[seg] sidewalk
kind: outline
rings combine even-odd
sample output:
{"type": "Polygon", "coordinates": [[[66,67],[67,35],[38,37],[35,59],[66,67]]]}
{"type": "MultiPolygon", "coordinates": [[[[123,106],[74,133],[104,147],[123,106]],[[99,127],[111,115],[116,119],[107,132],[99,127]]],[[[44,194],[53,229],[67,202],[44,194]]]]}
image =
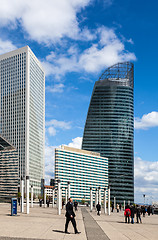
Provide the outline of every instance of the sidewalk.
{"type": "Polygon", "coordinates": [[[10,216],[10,204],[0,204],[0,239],[2,240],[15,239],[21,240],[18,238],[25,239],[38,239],[69,240],[73,239],[82,240],[87,240],[84,228],[84,225],[82,217],[81,210],[77,211],[76,218],[78,229],[82,234],[74,234],[73,228],[71,222],[69,225],[69,229],[68,229],[71,234],[64,234],[65,220],[65,210],[62,210],[62,213],[59,217],[57,214],[57,210],[52,208],[50,204],[50,208],[40,208],[37,204],[34,208],[30,208],[30,215],[25,214],[21,214],[18,207],[18,216],[10,216]]]}
{"type": "Polygon", "coordinates": [[[157,240],[158,238],[158,215],[152,215],[144,217],[144,219],[142,216],[142,224],[136,224],[138,223],[131,224],[127,224],[124,222],[124,218],[123,211],[116,213],[116,211],[109,216],[105,215],[102,212],[101,216],[97,216],[96,212],[94,210],[91,214],[90,212],[91,215],[106,234],[111,240],[125,240],[129,239],[134,240],[157,240]]]}
{"type": "Polygon", "coordinates": [[[114,212],[109,216],[102,213],[101,216],[97,216],[95,209],[91,214],[88,208],[79,208],[76,214],[76,219],[78,230],[82,233],[78,235],[75,234],[71,223],[70,222],[68,231],[72,234],[64,234],[65,218],[65,210],[62,210],[62,213],[59,217],[57,214],[57,210],[52,208],[53,207],[46,208],[35,205],[34,208],[30,208],[30,214],[21,214],[18,207],[18,216],[10,216],[10,204],[0,204],[0,240],[17,240],[15,239],[22,240],[26,239],[33,240],[43,240],[47,239],[56,240],[99,240],[103,239],[120,240],[125,240],[129,239],[134,240],[158,240],[158,215],[154,215],[149,217],[142,218],[143,224],[125,224],[124,221],[123,210],[119,213],[114,212]]]}

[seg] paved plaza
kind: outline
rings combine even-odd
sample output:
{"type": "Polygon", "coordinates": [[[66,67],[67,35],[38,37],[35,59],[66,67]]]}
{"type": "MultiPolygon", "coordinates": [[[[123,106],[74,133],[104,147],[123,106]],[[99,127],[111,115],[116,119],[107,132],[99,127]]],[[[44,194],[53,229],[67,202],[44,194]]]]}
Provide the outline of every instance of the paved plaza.
{"type": "Polygon", "coordinates": [[[46,239],[59,240],[63,239],[66,240],[70,239],[85,240],[105,240],[109,239],[114,240],[124,240],[128,239],[137,240],[141,239],[142,240],[148,239],[153,240],[158,240],[158,215],[154,215],[149,217],[142,218],[143,222],[142,224],[125,224],[124,221],[123,210],[119,213],[114,212],[109,216],[102,214],[98,217],[94,209],[92,213],[90,213],[88,208],[84,207],[79,208],[76,214],[76,218],[78,229],[81,233],[76,235],[73,230],[71,223],[70,222],[68,231],[72,234],[64,234],[65,216],[65,210],[62,210],[62,213],[59,217],[57,214],[57,210],[52,208],[50,204],[50,208],[41,208],[37,205],[34,206],[34,208],[30,208],[30,214],[28,215],[24,213],[22,215],[18,206],[18,216],[10,216],[10,204],[4,204],[0,203],[0,240],[19,239],[17,240],[28,239],[46,239]]]}

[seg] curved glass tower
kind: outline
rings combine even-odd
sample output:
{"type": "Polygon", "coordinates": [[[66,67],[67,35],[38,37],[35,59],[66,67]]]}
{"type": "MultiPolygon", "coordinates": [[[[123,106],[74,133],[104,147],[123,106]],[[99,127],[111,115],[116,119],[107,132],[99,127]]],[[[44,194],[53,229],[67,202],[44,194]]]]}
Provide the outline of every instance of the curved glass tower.
{"type": "Polygon", "coordinates": [[[98,152],[104,157],[109,158],[109,183],[111,190],[111,200],[113,201],[115,196],[117,202],[122,204],[124,200],[134,202],[134,164],[133,149],[134,127],[134,119],[133,96],[133,71],[134,67],[132,63],[128,62],[116,64],[106,69],[99,79],[95,84],[93,91],[85,125],[82,145],[82,149],[98,152]]]}

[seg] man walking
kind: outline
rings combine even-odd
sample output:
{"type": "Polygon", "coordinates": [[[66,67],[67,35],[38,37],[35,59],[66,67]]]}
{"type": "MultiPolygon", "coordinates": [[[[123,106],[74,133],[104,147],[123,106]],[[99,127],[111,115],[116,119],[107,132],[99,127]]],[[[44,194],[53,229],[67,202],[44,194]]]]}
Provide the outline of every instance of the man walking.
{"type": "Polygon", "coordinates": [[[75,234],[79,234],[80,232],[79,233],[76,226],[75,215],[75,214],[73,210],[73,205],[72,201],[73,202],[72,198],[69,198],[69,200],[67,204],[66,205],[66,212],[65,216],[66,216],[65,233],[68,234],[69,234],[67,231],[69,222],[71,221],[74,228],[75,234]]]}
{"type": "Polygon", "coordinates": [[[97,211],[97,215],[99,215],[100,217],[101,205],[100,206],[99,201],[97,205],[96,204],[97,211]]]}
{"type": "Polygon", "coordinates": [[[75,210],[76,212],[77,210],[78,202],[75,200],[74,204],[75,210]]]}

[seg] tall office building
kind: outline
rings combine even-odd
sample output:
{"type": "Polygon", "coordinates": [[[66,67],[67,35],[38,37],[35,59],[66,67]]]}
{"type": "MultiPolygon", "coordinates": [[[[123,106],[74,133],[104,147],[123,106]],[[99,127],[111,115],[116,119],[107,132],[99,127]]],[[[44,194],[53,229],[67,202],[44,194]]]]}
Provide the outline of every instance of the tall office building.
{"type": "Polygon", "coordinates": [[[109,182],[111,189],[111,199],[113,202],[114,196],[120,204],[124,200],[134,202],[134,166],[133,149],[134,127],[133,87],[133,64],[129,62],[119,63],[107,69],[96,82],[93,91],[85,125],[82,145],[82,149],[98,152],[103,156],[107,157],[109,161],[109,182]]]}
{"type": "Polygon", "coordinates": [[[0,56],[0,134],[12,144],[16,147],[19,157],[19,178],[29,176],[30,178],[30,184],[34,185],[34,190],[36,194],[40,193],[41,185],[41,180],[44,176],[44,151],[45,107],[45,76],[44,71],[40,63],[28,46],[27,46],[5,54],[0,56]]]}

